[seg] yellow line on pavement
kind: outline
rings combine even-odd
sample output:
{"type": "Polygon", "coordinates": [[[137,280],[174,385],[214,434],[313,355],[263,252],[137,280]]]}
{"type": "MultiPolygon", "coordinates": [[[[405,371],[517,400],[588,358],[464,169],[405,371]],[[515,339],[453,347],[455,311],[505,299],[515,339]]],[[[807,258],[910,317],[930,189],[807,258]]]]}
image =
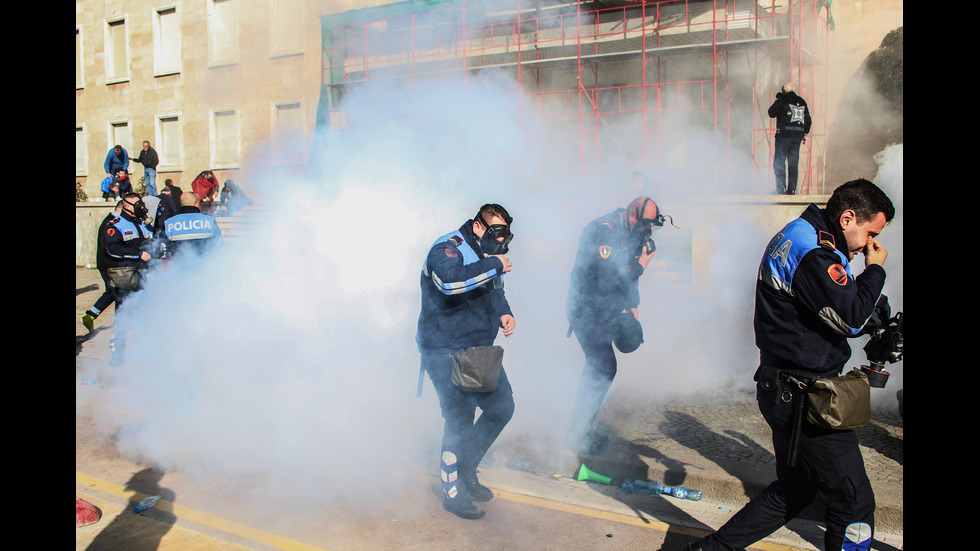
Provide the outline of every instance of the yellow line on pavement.
{"type": "MultiPolygon", "coordinates": [[[[323,549],[272,534],[225,519],[161,499],[154,507],[171,513],[180,518],[233,534],[286,551],[324,551],[323,549]]],[[[133,501],[139,501],[148,496],[140,493],[127,490],[123,487],[76,471],[76,483],[84,485],[114,496],[133,501]]]]}
{"type": "MultiPolygon", "coordinates": [[[[507,500],[563,512],[585,516],[664,531],[699,537],[705,536],[709,533],[702,530],[673,525],[652,519],[645,519],[634,516],[601,510],[524,495],[493,488],[494,496],[507,500]]],[[[750,548],[766,551],[807,551],[800,548],[767,542],[758,542],[750,548]]]]}

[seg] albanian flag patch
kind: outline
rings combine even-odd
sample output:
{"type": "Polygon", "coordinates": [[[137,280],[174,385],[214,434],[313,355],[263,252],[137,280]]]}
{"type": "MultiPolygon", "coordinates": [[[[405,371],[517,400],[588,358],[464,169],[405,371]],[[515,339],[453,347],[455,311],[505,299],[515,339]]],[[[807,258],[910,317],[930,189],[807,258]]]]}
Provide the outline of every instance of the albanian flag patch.
{"type": "Polygon", "coordinates": [[[844,267],[839,264],[833,264],[828,269],[828,273],[832,280],[837,284],[842,286],[847,284],[848,277],[844,267]]]}
{"type": "Polygon", "coordinates": [[[448,248],[445,248],[444,251],[447,257],[449,257],[454,258],[458,256],[456,252],[452,249],[448,248]]]}

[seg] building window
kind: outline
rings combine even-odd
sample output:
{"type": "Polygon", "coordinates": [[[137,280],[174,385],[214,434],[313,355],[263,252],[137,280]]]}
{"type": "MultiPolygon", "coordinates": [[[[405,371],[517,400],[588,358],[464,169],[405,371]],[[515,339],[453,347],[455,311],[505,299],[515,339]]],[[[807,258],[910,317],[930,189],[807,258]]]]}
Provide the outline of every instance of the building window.
{"type": "Polygon", "coordinates": [[[302,54],[302,13],[300,0],[270,0],[270,55],[274,57],[298,54],[302,54]]]}
{"type": "Polygon", "coordinates": [[[213,111],[211,130],[212,169],[237,168],[239,165],[239,157],[241,148],[240,125],[238,114],[235,109],[222,109],[213,111]]]}
{"type": "Polygon", "coordinates": [[[127,27],[125,18],[107,22],[106,31],[105,53],[106,71],[106,84],[127,81],[129,77],[127,35],[127,27]]]}
{"type": "Polygon", "coordinates": [[[237,63],[239,35],[238,26],[238,9],[236,0],[210,0],[208,4],[208,42],[209,66],[213,67],[237,63]]]}
{"type": "MultiPolygon", "coordinates": [[[[133,154],[131,129],[127,120],[118,119],[109,121],[109,134],[110,142],[108,145],[107,152],[116,145],[120,145],[127,151],[131,159],[133,154]]],[[[132,165],[128,171],[132,172],[132,165]]]]}
{"type": "Polygon", "coordinates": [[[76,89],[80,89],[84,87],[83,61],[84,55],[83,57],[82,39],[80,29],[76,27],[76,89]]]}
{"type": "Polygon", "coordinates": [[[274,104],[273,114],[274,150],[273,165],[295,165],[303,163],[305,144],[303,128],[303,111],[300,101],[289,101],[274,104]]]}
{"type": "Polygon", "coordinates": [[[76,124],[75,160],[76,172],[76,176],[85,176],[87,173],[87,155],[85,133],[84,125],[80,124],[76,124]]]}
{"type": "Polygon", "coordinates": [[[182,150],[179,114],[158,115],[156,133],[156,148],[160,161],[157,172],[180,171],[182,164],[182,150]]]}
{"type": "Polygon", "coordinates": [[[181,58],[179,24],[176,6],[156,9],[153,20],[154,46],[154,75],[160,76],[179,73],[181,68],[181,58]]]}

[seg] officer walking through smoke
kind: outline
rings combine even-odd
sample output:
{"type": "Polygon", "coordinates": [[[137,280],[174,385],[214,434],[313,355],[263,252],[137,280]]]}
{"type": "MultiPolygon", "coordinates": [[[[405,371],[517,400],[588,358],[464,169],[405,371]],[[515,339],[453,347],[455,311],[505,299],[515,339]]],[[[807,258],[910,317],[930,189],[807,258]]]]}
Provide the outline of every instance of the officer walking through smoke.
{"type": "Polygon", "coordinates": [[[492,491],[479,483],[476,473],[478,464],[513,415],[514,405],[511,387],[502,365],[502,349],[492,346],[499,330],[507,337],[514,333],[515,320],[505,295],[502,276],[513,268],[506,255],[513,236],[509,230],[513,219],[504,208],[496,203],[481,206],[475,217],[456,230],[438,238],[429,250],[420,276],[421,304],[416,339],[421,356],[421,369],[427,373],[437,393],[444,422],[440,469],[444,508],[462,518],[477,519],[485,514],[472,503],[489,501],[493,496],[492,491]],[[477,406],[483,411],[474,424],[477,406]]]}
{"type": "Polygon", "coordinates": [[[566,304],[570,335],[574,332],[585,354],[586,364],[582,372],[572,415],[569,443],[573,449],[591,454],[599,454],[608,443],[608,437],[594,433],[593,424],[618,369],[613,344],[623,353],[634,352],[643,341],[642,328],[638,319],[639,292],[637,282],[655,253],[655,245],[651,237],[653,229],[662,226],[664,219],[656,203],[648,197],[639,196],[625,208],[620,208],[589,223],[584,229],[580,239],[566,304]]]}
{"type": "Polygon", "coordinates": [[[776,130],[774,142],[774,171],[777,194],[796,194],[797,187],[800,148],[811,128],[811,116],[806,101],[795,93],[791,82],[787,82],[776,95],[775,101],[768,109],[769,118],[776,118],[776,130]]]}
{"type": "MultiPolygon", "coordinates": [[[[760,350],[760,365],[755,375],[760,412],[772,429],[777,479],[713,534],[686,547],[686,551],[740,550],[770,535],[819,496],[826,507],[825,550],[869,550],[874,532],[875,499],[854,430],[822,428],[803,414],[808,386],[815,377],[837,377],[851,355],[847,339],[864,333],[880,299],[885,277],[883,265],[888,253],[876,238],[896,212],[890,199],[874,183],[859,178],[837,188],[823,210],[813,204],[772,238],[762,259],[756,284],[755,321],[756,344],[760,350]],[[852,277],[850,262],[858,252],[864,253],[865,269],[858,277],[852,277]]],[[[849,404],[841,402],[837,407],[844,410],[849,404]]],[[[846,398],[857,402],[857,393],[846,398]]]]}
{"type": "Polygon", "coordinates": [[[105,226],[101,237],[109,260],[107,271],[115,305],[115,316],[110,344],[112,355],[110,365],[120,365],[124,358],[126,335],[125,328],[117,330],[121,307],[128,296],[142,288],[140,271],[144,269],[153,256],[147,249],[152,246],[153,231],[143,222],[148,213],[147,208],[138,194],[130,192],[124,195],[122,209],[116,222],[105,226]]]}
{"type": "Polygon", "coordinates": [[[165,232],[168,243],[167,249],[169,256],[173,257],[184,248],[189,248],[199,255],[205,253],[212,245],[220,245],[222,241],[222,234],[213,216],[201,213],[201,199],[195,192],[185,192],[180,197],[181,207],[177,214],[165,220],[165,232]]]}

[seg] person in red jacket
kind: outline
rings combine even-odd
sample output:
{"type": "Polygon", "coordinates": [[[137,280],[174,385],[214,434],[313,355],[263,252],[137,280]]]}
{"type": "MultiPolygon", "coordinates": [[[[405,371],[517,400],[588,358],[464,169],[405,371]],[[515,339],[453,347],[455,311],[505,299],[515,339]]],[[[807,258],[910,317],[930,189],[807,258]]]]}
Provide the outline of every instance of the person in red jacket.
{"type": "Polygon", "coordinates": [[[201,199],[201,212],[206,214],[210,213],[211,207],[219,188],[219,182],[212,170],[203,170],[192,182],[192,191],[198,195],[201,199]]]}

